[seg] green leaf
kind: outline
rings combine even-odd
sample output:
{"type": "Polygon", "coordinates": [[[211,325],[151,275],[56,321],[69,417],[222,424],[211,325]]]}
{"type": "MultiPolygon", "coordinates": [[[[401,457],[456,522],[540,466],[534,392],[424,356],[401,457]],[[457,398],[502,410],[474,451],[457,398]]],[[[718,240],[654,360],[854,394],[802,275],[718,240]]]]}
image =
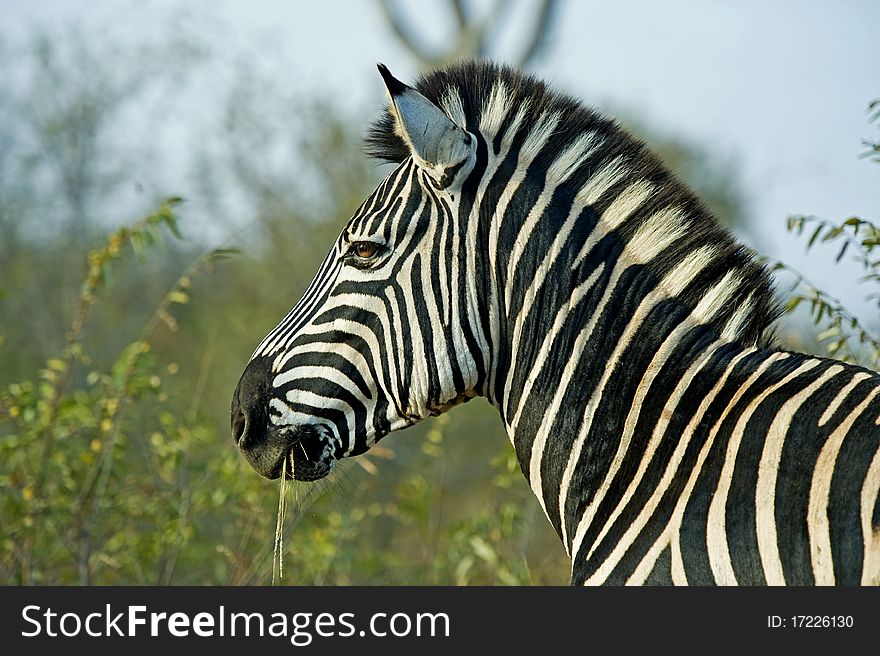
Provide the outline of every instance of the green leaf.
{"type": "Polygon", "coordinates": [[[842,227],[836,227],[829,230],[825,235],[821,241],[826,242],[833,240],[842,233],[842,227]]]}
{"type": "Polygon", "coordinates": [[[820,235],[824,226],[820,224],[814,231],[812,235],[808,241],[807,247],[808,251],[813,246],[820,235]]]}
{"type": "Polygon", "coordinates": [[[186,304],[189,300],[188,296],[185,292],[181,291],[173,291],[169,293],[169,301],[173,303],[186,304]]]}
{"type": "Polygon", "coordinates": [[[208,256],[210,260],[220,260],[239,255],[241,251],[240,249],[230,248],[219,248],[211,251],[208,256]]]}
{"type": "Polygon", "coordinates": [[[179,229],[178,223],[175,217],[170,217],[166,224],[173,236],[179,240],[184,239],[179,229]]]}

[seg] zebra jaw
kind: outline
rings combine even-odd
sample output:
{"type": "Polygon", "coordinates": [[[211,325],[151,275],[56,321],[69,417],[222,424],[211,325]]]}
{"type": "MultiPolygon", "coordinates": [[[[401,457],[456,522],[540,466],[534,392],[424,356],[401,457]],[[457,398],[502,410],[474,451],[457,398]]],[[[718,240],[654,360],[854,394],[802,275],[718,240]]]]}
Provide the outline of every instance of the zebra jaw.
{"type": "Polygon", "coordinates": [[[476,392],[472,390],[469,390],[453,398],[441,405],[431,409],[430,414],[432,416],[438,416],[445,413],[451,409],[468,401],[478,396],[476,392]]]}

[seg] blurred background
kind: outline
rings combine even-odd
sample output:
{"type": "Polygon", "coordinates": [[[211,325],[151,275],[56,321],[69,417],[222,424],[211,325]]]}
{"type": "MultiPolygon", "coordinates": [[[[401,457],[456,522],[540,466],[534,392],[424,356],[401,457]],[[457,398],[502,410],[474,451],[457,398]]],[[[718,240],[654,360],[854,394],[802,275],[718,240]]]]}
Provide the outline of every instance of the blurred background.
{"type": "Polygon", "coordinates": [[[346,219],[390,168],[362,155],[361,136],[385,100],[375,63],[381,60],[402,80],[460,57],[499,59],[537,74],[620,121],[651,144],[733,230],[778,272],[780,300],[789,311],[778,329],[783,345],[878,367],[880,267],[877,118],[880,4],[869,0],[840,2],[680,0],[661,3],[558,0],[351,0],[184,3],[168,1],[0,0],[0,584],[566,584],[570,570],[564,551],[522,476],[495,411],[481,399],[387,439],[368,455],[344,462],[326,482],[283,489],[286,507],[279,523],[279,483],[262,480],[242,460],[229,437],[229,401],[236,382],[256,344],[296,302],[346,219]]]}

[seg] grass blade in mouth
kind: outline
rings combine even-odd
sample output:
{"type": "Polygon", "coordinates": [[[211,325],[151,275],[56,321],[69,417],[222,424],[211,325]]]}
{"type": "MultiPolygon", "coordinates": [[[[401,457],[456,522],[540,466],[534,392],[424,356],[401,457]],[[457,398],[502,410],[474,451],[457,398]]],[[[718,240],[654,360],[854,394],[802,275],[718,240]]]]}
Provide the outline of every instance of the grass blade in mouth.
{"type": "Polygon", "coordinates": [[[286,509],[287,471],[287,464],[289,459],[293,468],[292,458],[285,457],[283,462],[279,490],[279,501],[274,542],[272,576],[272,584],[275,585],[283,576],[283,529],[286,509]]]}

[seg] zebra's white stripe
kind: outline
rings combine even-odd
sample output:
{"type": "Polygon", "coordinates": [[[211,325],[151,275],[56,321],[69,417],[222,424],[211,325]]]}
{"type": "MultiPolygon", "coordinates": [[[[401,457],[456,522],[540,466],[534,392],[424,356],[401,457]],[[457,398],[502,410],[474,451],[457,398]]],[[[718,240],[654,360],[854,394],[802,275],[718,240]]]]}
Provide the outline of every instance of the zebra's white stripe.
{"type": "MultiPolygon", "coordinates": [[[[397,353],[401,355],[407,353],[406,347],[404,341],[405,337],[402,322],[402,318],[404,309],[401,305],[398,295],[393,285],[388,285],[386,289],[388,294],[387,299],[389,305],[390,319],[390,323],[396,336],[396,343],[397,353]]],[[[396,366],[392,368],[391,375],[394,379],[393,389],[400,390],[404,388],[403,380],[404,368],[400,366],[396,366]]],[[[376,363],[377,370],[381,367],[381,363],[376,363]]]]}
{"type": "Polygon", "coordinates": [[[751,293],[727,321],[722,331],[721,336],[725,341],[730,342],[734,341],[740,338],[743,327],[753,312],[754,298],[751,293]]]}
{"type": "Polygon", "coordinates": [[[596,203],[609,188],[629,174],[629,171],[625,165],[626,160],[625,156],[617,156],[596,173],[591,176],[575,196],[575,203],[586,206],[596,203]]]}
{"type": "Polygon", "coordinates": [[[639,227],[626,248],[632,264],[646,264],[673,245],[677,241],[687,235],[686,215],[682,209],[677,207],[667,207],[653,214],[639,227]]]}
{"type": "Polygon", "coordinates": [[[522,166],[526,167],[531,164],[538,155],[555,131],[561,119],[561,114],[557,111],[549,113],[544,111],[531,127],[527,136],[520,150],[519,157],[519,161],[522,166]]]}
{"type": "Polygon", "coordinates": [[[493,86],[490,94],[483,106],[480,119],[480,132],[489,140],[496,136],[510,108],[510,103],[508,87],[502,80],[497,80],[493,86]]]}
{"type": "Polygon", "coordinates": [[[566,182],[584,163],[589,156],[603,143],[603,139],[595,132],[587,132],[580,135],[564,149],[547,169],[546,180],[554,186],[558,186],[566,182]]]}
{"type": "Polygon", "coordinates": [[[861,585],[866,586],[880,586],[880,530],[874,526],[872,521],[874,506],[880,492],[880,449],[878,449],[871,462],[864,480],[860,496],[861,512],[861,523],[864,546],[861,585]]]}
{"type": "MultiPolygon", "coordinates": [[[[399,277],[404,296],[404,310],[407,314],[407,320],[410,330],[410,343],[407,348],[409,353],[420,354],[426,349],[426,343],[415,310],[419,307],[413,295],[413,287],[409,282],[412,278],[413,260],[409,260],[401,269],[399,277]]],[[[429,386],[427,367],[420,367],[413,367],[408,396],[411,404],[415,399],[419,402],[413,407],[403,409],[408,413],[423,417],[428,416],[430,409],[423,405],[428,400],[429,386]]],[[[402,398],[402,396],[396,396],[393,398],[402,398]]]]}
{"type": "Polygon", "coordinates": [[[400,193],[405,199],[413,194],[417,184],[422,186],[422,196],[415,210],[411,215],[406,213],[407,202],[401,202],[397,211],[390,218],[390,234],[395,235],[403,235],[403,240],[395,246],[399,252],[407,252],[414,236],[415,218],[421,215],[425,210],[426,205],[429,201],[429,197],[424,188],[428,186],[427,176],[418,169],[414,164],[410,163],[410,174],[406,178],[400,193]],[[405,228],[400,228],[403,222],[405,228]],[[421,173],[422,179],[418,179],[421,173]]]}
{"type": "Polygon", "coordinates": [[[708,324],[719,314],[735,295],[742,281],[740,273],[736,270],[730,270],[704,294],[695,307],[691,315],[692,321],[696,324],[708,324]]]}
{"type": "Polygon", "coordinates": [[[641,180],[630,185],[606,208],[601,217],[600,222],[608,232],[619,228],[656,190],[656,186],[647,181],[641,180]]]}
{"type": "Polygon", "coordinates": [[[828,513],[831,483],[836,461],[841,447],[852,425],[861,415],[872,401],[880,392],[880,387],[875,387],[852,411],[829,436],[822,448],[814,466],[809,496],[807,524],[814,581],[816,585],[835,585],[835,579],[828,513]]]}
{"type": "MultiPolygon", "coordinates": [[[[447,250],[446,244],[452,222],[449,217],[444,214],[444,208],[433,206],[431,219],[432,223],[436,221],[440,225],[441,229],[438,241],[439,245],[437,272],[439,284],[438,290],[440,307],[440,324],[445,328],[450,327],[451,315],[451,288],[450,267],[447,254],[457,252],[447,250]]],[[[425,236],[426,243],[430,243],[425,236]]]]}
{"type": "MultiPolygon", "coordinates": [[[[460,296],[460,268],[462,264],[462,257],[449,257],[448,261],[450,269],[449,287],[452,291],[449,303],[449,317],[455,361],[459,371],[471,371],[475,368],[468,364],[469,352],[464,335],[463,327],[467,319],[462,316],[461,309],[462,300],[460,296]]],[[[452,253],[459,253],[466,252],[467,248],[462,245],[461,234],[461,229],[458,224],[459,218],[456,213],[451,213],[447,218],[451,225],[450,227],[452,239],[452,253]]],[[[476,380],[465,380],[467,389],[472,389],[476,380]]]]}
{"type": "MultiPolygon", "coordinates": [[[[326,407],[334,402],[334,398],[324,396],[307,390],[298,389],[287,393],[286,398],[288,402],[306,405],[319,408],[326,407]]],[[[355,422],[354,411],[349,405],[341,409],[345,417],[348,435],[354,435],[355,422]]],[[[291,422],[285,420],[285,424],[290,425],[291,422]]]]}
{"type": "MultiPolygon", "coordinates": [[[[345,359],[357,370],[363,372],[367,371],[369,367],[366,359],[362,353],[348,344],[342,343],[333,343],[333,352],[345,359]]],[[[298,345],[285,352],[279,363],[278,371],[282,371],[289,361],[296,356],[311,353],[322,353],[328,344],[321,342],[317,342],[298,345]]],[[[273,386],[277,388],[280,384],[277,376],[273,381],[273,386]]]]}
{"type": "Polygon", "coordinates": [[[313,378],[324,379],[339,386],[357,398],[362,399],[367,407],[371,402],[375,403],[374,399],[362,395],[355,382],[341,370],[335,367],[319,365],[303,365],[290,368],[277,375],[271,384],[277,388],[304,378],[313,378]]]}
{"type": "Polygon", "coordinates": [[[819,427],[824,426],[832,417],[836,411],[856,386],[864,380],[872,378],[870,374],[864,372],[860,372],[853,376],[849,383],[842,388],[837,395],[827,407],[819,419],[818,424],[819,427]]]}
{"type": "Polygon", "coordinates": [[[844,370],[842,366],[837,365],[831,367],[812,383],[786,401],[779,410],[773,420],[766,435],[759,465],[755,495],[756,511],[756,528],[759,553],[767,585],[785,585],[785,579],[777,541],[776,510],[776,483],[785,439],[792,420],[795,414],[811,395],[829,380],[844,370]]]}
{"type": "MultiPolygon", "coordinates": [[[[691,494],[714,442],[716,436],[729,413],[748,390],[773,363],[788,357],[786,353],[773,353],[762,362],[737,389],[708,435],[686,484],[680,496],[667,527],[672,545],[671,552],[671,572],[674,585],[688,585],[681,551],[680,532],[684,514],[691,494]]],[[[715,400],[735,368],[744,358],[755,353],[755,349],[751,348],[742,352],[732,359],[722,376],[704,399],[685,430],[684,434],[689,440],[702,420],[709,407],[715,400]]]]}
{"type": "Polygon", "coordinates": [[[804,373],[819,365],[820,360],[808,360],[780,380],[766,388],[739,414],[728,444],[718,484],[709,507],[707,526],[707,542],[710,565],[716,582],[720,585],[736,585],[737,581],[733,569],[726,532],[726,504],[732,481],[738,450],[747,424],[760,404],[771,394],[804,373]]]}

